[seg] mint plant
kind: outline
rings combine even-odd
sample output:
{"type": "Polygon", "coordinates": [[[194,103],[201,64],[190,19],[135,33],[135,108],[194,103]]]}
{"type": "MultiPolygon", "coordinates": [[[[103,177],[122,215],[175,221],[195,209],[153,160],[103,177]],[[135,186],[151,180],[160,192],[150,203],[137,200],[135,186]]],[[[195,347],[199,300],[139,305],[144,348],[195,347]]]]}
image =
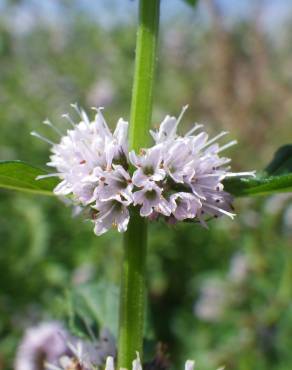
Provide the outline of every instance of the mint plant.
{"type": "MultiPolygon", "coordinates": [[[[48,165],[55,168],[55,172],[51,173],[20,161],[1,161],[0,166],[0,186],[4,188],[30,192],[43,195],[57,195],[68,196],[73,205],[82,208],[94,224],[94,230],[97,235],[101,235],[113,227],[124,233],[124,259],[122,264],[117,368],[131,368],[140,369],[143,356],[143,338],[145,303],[145,271],[147,252],[147,224],[149,219],[154,220],[161,218],[171,224],[181,221],[199,222],[207,228],[209,219],[225,215],[234,217],[232,202],[235,196],[254,196],[292,191],[291,145],[281,148],[266,169],[257,173],[253,171],[235,173],[229,168],[230,159],[220,155],[223,151],[233,145],[235,140],[221,146],[216,142],[227,133],[223,132],[213,138],[209,139],[205,131],[200,131],[203,125],[196,125],[182,137],[176,132],[185,108],[178,118],[167,116],[162,122],[157,131],[151,131],[154,144],[149,147],[150,141],[154,81],[157,51],[160,0],[140,0],[136,53],[136,60],[131,107],[130,123],[120,118],[113,133],[109,129],[99,107],[92,122],[84,111],[75,106],[80,116],[80,122],[75,124],[67,115],[70,127],[57,144],[50,142],[52,152],[51,159],[48,165]]],[[[85,362],[83,353],[75,351],[78,369],[94,369],[96,364],[85,362]]],[[[114,368],[112,357],[107,359],[106,369],[110,370],[114,368]]],[[[185,369],[192,369],[195,363],[187,361],[185,369]]],[[[49,142],[36,132],[32,134],[49,142]]],[[[196,1],[186,1],[192,5],[196,1]]],[[[50,122],[46,121],[50,126],[54,127],[50,122]]]]}

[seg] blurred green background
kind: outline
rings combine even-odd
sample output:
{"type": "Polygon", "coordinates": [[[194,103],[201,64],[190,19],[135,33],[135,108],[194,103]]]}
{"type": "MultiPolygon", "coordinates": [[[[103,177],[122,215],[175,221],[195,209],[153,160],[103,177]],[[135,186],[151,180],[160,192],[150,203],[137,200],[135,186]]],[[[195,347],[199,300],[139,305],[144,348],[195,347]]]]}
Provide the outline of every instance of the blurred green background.
{"type": "MultiPolygon", "coordinates": [[[[288,194],[256,199],[242,199],[235,202],[237,216],[235,220],[222,219],[210,223],[210,230],[204,230],[200,226],[183,224],[171,228],[162,223],[151,224],[148,266],[149,295],[147,337],[166,344],[172,363],[181,368],[186,358],[195,358],[200,370],[207,370],[223,364],[230,370],[287,370],[292,367],[292,242],[292,195],[288,194]]],[[[291,141],[292,131],[292,4],[288,1],[247,1],[236,7],[232,1],[204,0],[194,11],[178,0],[164,0],[162,4],[162,25],[153,122],[157,124],[167,114],[178,115],[183,105],[190,104],[180,130],[185,131],[193,121],[203,122],[211,133],[227,129],[240,143],[227,153],[232,157],[234,170],[262,169],[269,161],[278,147],[291,141]]],[[[21,159],[43,167],[48,160],[49,149],[45,144],[30,136],[30,131],[36,130],[56,141],[54,135],[41,122],[47,117],[64,132],[68,127],[60,115],[70,110],[70,103],[77,102],[86,109],[95,106],[105,106],[105,118],[113,126],[121,115],[128,120],[134,59],[136,2],[123,0],[107,1],[2,1],[0,6],[0,159],[21,159]]],[[[11,369],[16,348],[25,328],[48,318],[65,319],[69,309],[65,298],[68,291],[87,283],[106,279],[115,284],[119,284],[121,255],[121,236],[114,232],[98,237],[94,236],[91,224],[72,216],[72,210],[57,199],[0,191],[0,369],[11,369]]]]}

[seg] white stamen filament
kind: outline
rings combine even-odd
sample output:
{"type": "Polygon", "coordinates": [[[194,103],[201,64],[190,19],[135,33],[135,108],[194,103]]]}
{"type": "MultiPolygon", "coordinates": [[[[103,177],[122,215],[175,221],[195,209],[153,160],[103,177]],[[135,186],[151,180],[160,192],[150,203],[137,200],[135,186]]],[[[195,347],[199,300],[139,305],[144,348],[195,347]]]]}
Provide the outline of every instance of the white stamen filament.
{"type": "Polygon", "coordinates": [[[182,110],[179,116],[176,121],[175,127],[175,131],[176,130],[185,112],[188,108],[188,105],[185,105],[182,109],[182,110]]]}
{"type": "Polygon", "coordinates": [[[215,173],[213,174],[196,175],[195,178],[196,179],[206,178],[213,177],[224,177],[222,178],[226,177],[226,175],[222,173],[223,174],[219,173],[215,173]]]}
{"type": "Polygon", "coordinates": [[[54,143],[50,140],[34,131],[33,132],[32,130],[31,135],[36,137],[49,144],[53,146],[56,144],[54,143]]]}
{"type": "Polygon", "coordinates": [[[203,147],[204,148],[208,146],[219,139],[220,138],[226,135],[227,134],[229,133],[226,131],[225,131],[221,132],[221,133],[217,135],[213,138],[206,142],[203,147]]]}
{"type": "Polygon", "coordinates": [[[207,186],[208,185],[203,185],[199,184],[200,188],[202,188],[213,192],[217,190],[213,187],[207,186]]]}
{"type": "Polygon", "coordinates": [[[227,177],[242,177],[247,176],[256,177],[256,171],[252,171],[248,172],[244,172],[232,173],[228,173],[224,176],[227,177]]]}
{"type": "Polygon", "coordinates": [[[84,110],[82,108],[81,113],[81,117],[86,125],[89,127],[90,126],[90,122],[84,110]]]}
{"type": "Polygon", "coordinates": [[[72,104],[74,103],[70,104],[73,109],[75,109],[75,110],[79,115],[82,119],[81,112],[81,111],[77,103],[72,104]]]}
{"type": "Polygon", "coordinates": [[[99,216],[98,220],[101,221],[109,215],[114,209],[115,205],[111,205],[113,206],[104,214],[100,217],[99,216]]]}
{"type": "Polygon", "coordinates": [[[230,147],[231,147],[237,144],[237,141],[235,140],[232,141],[219,148],[220,149],[216,152],[219,153],[230,147]]]}
{"type": "Polygon", "coordinates": [[[70,113],[65,113],[67,114],[62,114],[62,117],[66,119],[72,126],[74,129],[76,125],[69,114],[70,113]]]}
{"type": "Polygon", "coordinates": [[[208,203],[205,203],[204,206],[208,208],[214,209],[215,210],[232,218],[233,219],[236,215],[236,214],[226,211],[218,207],[212,205],[208,203]]]}
{"type": "Polygon", "coordinates": [[[52,128],[58,135],[62,137],[63,136],[64,136],[62,132],[61,134],[61,131],[56,127],[47,119],[43,121],[43,125],[44,124],[52,128]]]}
{"type": "Polygon", "coordinates": [[[39,180],[52,177],[59,177],[63,175],[62,173],[49,173],[51,174],[41,175],[37,176],[36,179],[37,180],[39,180]]]}
{"type": "Polygon", "coordinates": [[[186,133],[185,136],[189,136],[195,132],[197,130],[203,127],[203,126],[204,125],[200,124],[195,123],[195,126],[186,133]]]}

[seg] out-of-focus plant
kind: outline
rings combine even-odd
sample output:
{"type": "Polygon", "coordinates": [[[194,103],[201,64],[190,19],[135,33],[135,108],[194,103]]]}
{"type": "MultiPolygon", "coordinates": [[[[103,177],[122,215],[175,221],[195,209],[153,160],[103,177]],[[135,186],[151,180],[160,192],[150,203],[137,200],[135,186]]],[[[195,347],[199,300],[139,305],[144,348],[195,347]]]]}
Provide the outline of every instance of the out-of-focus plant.
{"type": "MultiPolygon", "coordinates": [[[[289,177],[284,177],[280,179],[278,178],[271,178],[265,179],[262,177],[260,178],[253,181],[255,182],[250,182],[247,184],[246,180],[242,181],[239,183],[229,183],[232,190],[232,186],[238,190],[239,194],[243,195],[254,192],[255,193],[267,193],[276,189],[274,187],[283,186],[281,189],[285,188],[289,191],[289,177]]],[[[15,188],[23,187],[23,180],[25,183],[25,187],[27,187],[27,183],[25,179],[25,182],[22,175],[17,181],[9,176],[7,179],[7,172],[4,171],[3,175],[2,180],[5,185],[9,187],[17,187],[15,188]]],[[[39,186],[39,182],[38,184],[33,180],[29,185],[28,190],[36,190],[35,187],[39,186]],[[33,189],[29,189],[30,186],[33,189]]],[[[38,189],[38,191],[46,191],[49,189],[38,189]]],[[[15,165],[17,166],[20,164],[18,163],[15,165]]],[[[10,171],[10,174],[14,172],[10,171]]],[[[5,164],[6,166],[10,164],[5,164]]],[[[43,182],[46,184],[46,181],[43,182]]],[[[19,165],[22,166],[22,164],[19,165]]]]}

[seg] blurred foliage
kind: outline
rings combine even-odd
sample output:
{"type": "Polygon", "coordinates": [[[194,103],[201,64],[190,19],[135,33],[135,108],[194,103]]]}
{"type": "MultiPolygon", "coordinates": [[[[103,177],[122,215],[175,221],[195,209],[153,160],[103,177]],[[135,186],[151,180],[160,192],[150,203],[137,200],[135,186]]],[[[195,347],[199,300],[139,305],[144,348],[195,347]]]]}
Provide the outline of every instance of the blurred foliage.
{"type": "MultiPolygon", "coordinates": [[[[197,225],[180,225],[172,228],[162,224],[151,224],[148,266],[149,273],[148,336],[167,344],[173,363],[180,367],[186,358],[195,358],[203,370],[225,364],[229,370],[285,370],[292,366],[291,344],[292,312],[291,224],[292,215],[291,194],[267,198],[237,201],[235,205],[238,216],[234,222],[224,219],[211,223],[208,231],[197,225]],[[207,319],[199,315],[196,308],[201,300],[202,290],[209,278],[219,281],[216,290],[220,297],[226,297],[218,320],[207,319]],[[235,281],[229,271],[236,253],[246,256],[248,273],[243,281],[235,281]]],[[[287,24],[280,43],[276,36],[273,40],[263,31],[258,13],[251,20],[226,27],[213,1],[207,1],[211,24],[202,23],[200,17],[192,14],[189,19],[179,19],[163,24],[155,103],[154,122],[159,122],[165,113],[178,114],[182,105],[189,103],[190,107],[184,119],[183,129],[188,130],[187,122],[195,119],[206,123],[210,132],[226,129],[241,142],[232,150],[234,169],[239,170],[262,169],[276,148],[286,143],[291,133],[292,106],[291,49],[289,34],[292,26],[287,24]]],[[[65,132],[67,123],[59,116],[69,109],[69,103],[77,101],[83,106],[104,105],[106,118],[114,123],[120,116],[128,118],[134,54],[135,32],[134,25],[118,23],[105,29],[89,18],[87,11],[60,1],[59,18],[46,23],[38,20],[37,7],[31,11],[32,25],[24,31],[12,15],[23,5],[13,1],[0,16],[0,119],[0,160],[20,159],[42,167],[48,160],[48,146],[28,134],[35,129],[54,140],[58,139],[41,123],[47,117],[65,132]]],[[[14,353],[24,328],[32,324],[51,317],[69,320],[71,307],[68,290],[81,290],[84,284],[105,279],[111,284],[119,284],[121,254],[121,236],[113,232],[98,238],[94,236],[91,224],[72,216],[72,210],[57,199],[0,191],[0,198],[0,369],[12,368],[14,353]]]]}

